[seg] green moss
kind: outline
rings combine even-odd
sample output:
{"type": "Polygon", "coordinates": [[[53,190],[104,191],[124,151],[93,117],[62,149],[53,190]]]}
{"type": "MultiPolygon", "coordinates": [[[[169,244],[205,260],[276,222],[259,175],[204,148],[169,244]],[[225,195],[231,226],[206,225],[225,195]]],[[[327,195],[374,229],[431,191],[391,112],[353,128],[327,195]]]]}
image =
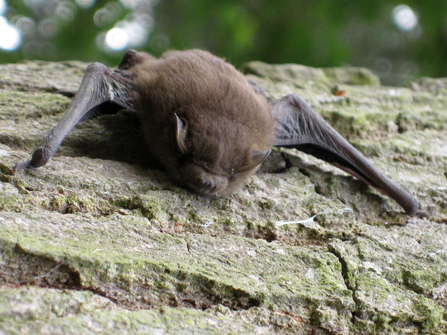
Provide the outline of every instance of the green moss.
{"type": "Polygon", "coordinates": [[[102,213],[107,212],[107,208],[108,203],[100,199],[96,199],[91,197],[87,197],[77,196],[71,193],[67,195],[61,194],[53,194],[49,197],[41,200],[41,207],[52,211],[56,211],[64,214],[71,213],[71,214],[80,212],[84,213],[91,212],[95,213],[100,212],[102,213]]]}
{"type": "Polygon", "coordinates": [[[0,182],[0,209],[5,210],[12,210],[16,207],[17,197],[19,193],[19,190],[10,183],[8,182],[0,182]]]}
{"type": "Polygon", "coordinates": [[[128,197],[124,198],[112,200],[110,202],[111,205],[116,206],[120,208],[127,209],[133,209],[133,202],[131,198],[126,198],[128,197]]]}
{"type": "Polygon", "coordinates": [[[168,212],[167,207],[169,208],[170,204],[168,199],[166,198],[166,194],[156,191],[150,193],[138,195],[134,197],[130,200],[129,207],[131,209],[137,209],[141,211],[142,215],[146,217],[150,220],[160,220],[165,217],[169,216],[167,212],[168,212]]]}
{"type": "Polygon", "coordinates": [[[70,99],[59,94],[28,92],[23,92],[1,91],[0,94],[0,106],[2,106],[0,115],[0,119],[15,118],[31,118],[39,120],[46,116],[51,116],[65,111],[68,106],[70,99]],[[17,110],[23,110],[24,112],[19,115],[17,114],[17,110]]]}
{"type": "Polygon", "coordinates": [[[429,271],[426,269],[411,269],[403,269],[402,276],[405,284],[416,292],[419,293],[426,294],[437,284],[438,284],[444,280],[441,276],[442,272],[442,268],[437,268],[429,271]]]}
{"type": "Polygon", "coordinates": [[[87,291],[78,292],[70,290],[66,291],[31,287],[22,287],[13,289],[0,289],[0,307],[1,314],[0,321],[0,329],[9,334],[40,333],[45,332],[53,333],[76,334],[90,333],[94,328],[95,333],[108,334],[150,334],[158,332],[162,329],[165,333],[174,334],[185,332],[190,332],[196,334],[247,334],[260,333],[261,329],[245,322],[240,319],[222,315],[214,315],[198,310],[182,308],[172,308],[168,307],[131,311],[118,307],[108,299],[87,291]]]}
{"type": "Polygon", "coordinates": [[[413,320],[421,325],[423,329],[435,329],[439,325],[442,320],[445,309],[438,305],[432,300],[425,297],[419,294],[413,301],[414,306],[413,310],[414,314],[413,320]]]}
{"type": "Polygon", "coordinates": [[[341,134],[345,137],[349,139],[357,137],[364,138],[370,138],[379,133],[388,131],[388,122],[393,121],[394,115],[391,113],[384,111],[377,110],[369,111],[360,111],[355,107],[329,110],[326,106],[325,109],[321,113],[325,120],[341,134]]]}
{"type": "Polygon", "coordinates": [[[226,217],[222,216],[223,217],[220,217],[217,223],[219,225],[230,227],[235,225],[235,221],[230,217],[226,217]]]}
{"type": "Polygon", "coordinates": [[[10,210],[14,208],[16,203],[16,196],[11,196],[1,197],[0,195],[0,209],[5,210],[10,210]]]}

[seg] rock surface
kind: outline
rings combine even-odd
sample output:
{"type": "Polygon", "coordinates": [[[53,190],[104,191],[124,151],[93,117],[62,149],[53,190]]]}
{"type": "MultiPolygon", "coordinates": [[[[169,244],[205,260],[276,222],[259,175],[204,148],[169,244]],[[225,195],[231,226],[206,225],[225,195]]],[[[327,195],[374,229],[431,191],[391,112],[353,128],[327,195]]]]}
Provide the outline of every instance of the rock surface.
{"type": "Polygon", "coordinates": [[[421,207],[431,213],[430,221],[405,217],[396,203],[333,167],[293,150],[275,150],[263,167],[240,192],[228,198],[210,201],[175,186],[147,155],[135,115],[126,111],[84,122],[76,127],[64,141],[56,156],[46,166],[14,175],[12,169],[19,160],[27,159],[47,132],[62,117],[87,65],[77,62],[52,63],[28,62],[0,66],[0,334],[50,333],[55,334],[283,334],[307,333],[324,334],[417,333],[441,334],[447,331],[447,79],[422,79],[405,87],[382,87],[375,76],[363,68],[315,69],[297,65],[274,66],[256,62],[245,65],[245,73],[275,98],[296,92],[377,166],[417,197],[421,207]]]}

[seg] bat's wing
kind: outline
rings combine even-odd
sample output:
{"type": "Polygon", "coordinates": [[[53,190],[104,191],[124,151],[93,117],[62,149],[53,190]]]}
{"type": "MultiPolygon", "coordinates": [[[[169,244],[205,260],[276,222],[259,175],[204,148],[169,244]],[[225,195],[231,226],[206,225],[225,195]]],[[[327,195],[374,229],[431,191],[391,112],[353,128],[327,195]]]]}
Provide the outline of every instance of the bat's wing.
{"type": "Polygon", "coordinates": [[[103,114],[111,114],[116,113],[123,108],[133,110],[132,103],[129,98],[129,93],[132,89],[132,82],[128,76],[126,71],[120,67],[113,72],[104,65],[99,63],[94,63],[89,65],[84,75],[77,93],[66,112],[56,126],[49,131],[38,148],[34,152],[31,159],[27,161],[19,162],[15,168],[16,171],[24,168],[36,168],[46,164],[51,157],[55,154],[62,141],[75,125],[87,119],[103,114]]]}
{"type": "Polygon", "coordinates": [[[373,165],[358,151],[317,114],[313,111],[311,107],[295,94],[290,94],[279,100],[272,101],[273,106],[272,113],[277,122],[274,145],[278,147],[294,148],[323,160],[334,165],[377,189],[392,198],[402,206],[407,214],[423,217],[429,217],[428,213],[418,210],[418,203],[416,199],[385,175],[373,165]]]}

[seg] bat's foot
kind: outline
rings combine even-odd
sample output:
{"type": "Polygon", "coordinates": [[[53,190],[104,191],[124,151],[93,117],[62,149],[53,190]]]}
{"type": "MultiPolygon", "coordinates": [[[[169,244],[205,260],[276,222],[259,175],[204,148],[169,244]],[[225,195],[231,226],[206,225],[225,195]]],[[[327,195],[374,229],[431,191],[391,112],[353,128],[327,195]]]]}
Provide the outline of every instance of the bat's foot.
{"type": "Polygon", "coordinates": [[[420,210],[418,210],[415,213],[411,214],[412,217],[416,217],[420,219],[424,219],[424,218],[428,219],[430,218],[430,214],[429,216],[428,212],[420,210]]]}
{"type": "Polygon", "coordinates": [[[427,211],[417,210],[411,213],[409,212],[395,211],[387,211],[386,213],[388,217],[392,218],[396,218],[397,222],[393,223],[388,222],[388,224],[405,226],[407,223],[412,222],[418,219],[430,219],[430,216],[427,211]],[[403,218],[403,221],[399,220],[403,218]]]}
{"type": "MultiPolygon", "coordinates": [[[[428,212],[420,210],[416,210],[415,212],[409,213],[410,212],[405,213],[405,217],[407,222],[413,221],[415,219],[430,219],[430,214],[429,216],[428,212]]],[[[397,216],[401,216],[402,214],[402,212],[398,213],[399,212],[395,212],[393,213],[397,216]]]]}

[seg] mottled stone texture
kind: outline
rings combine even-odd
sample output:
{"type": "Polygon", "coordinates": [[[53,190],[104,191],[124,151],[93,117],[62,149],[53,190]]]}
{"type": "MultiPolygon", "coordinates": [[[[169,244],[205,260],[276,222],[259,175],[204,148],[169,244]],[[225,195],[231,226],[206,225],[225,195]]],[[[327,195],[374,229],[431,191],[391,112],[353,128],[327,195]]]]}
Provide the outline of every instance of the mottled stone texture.
{"type": "Polygon", "coordinates": [[[12,168],[18,161],[28,158],[45,134],[62,117],[87,65],[77,62],[52,63],[28,62],[0,66],[0,333],[7,334],[272,334],[312,333],[317,334],[423,333],[440,334],[447,331],[447,79],[422,79],[405,87],[383,87],[369,70],[355,68],[317,69],[296,65],[271,65],[255,62],[246,65],[244,71],[272,96],[277,98],[293,91],[298,94],[381,169],[417,197],[421,207],[431,214],[430,221],[405,217],[396,203],[333,167],[293,150],[275,150],[260,170],[240,192],[228,198],[210,201],[175,186],[146,153],[136,116],[126,111],[84,122],[71,132],[54,158],[45,167],[13,175],[12,168]]]}

